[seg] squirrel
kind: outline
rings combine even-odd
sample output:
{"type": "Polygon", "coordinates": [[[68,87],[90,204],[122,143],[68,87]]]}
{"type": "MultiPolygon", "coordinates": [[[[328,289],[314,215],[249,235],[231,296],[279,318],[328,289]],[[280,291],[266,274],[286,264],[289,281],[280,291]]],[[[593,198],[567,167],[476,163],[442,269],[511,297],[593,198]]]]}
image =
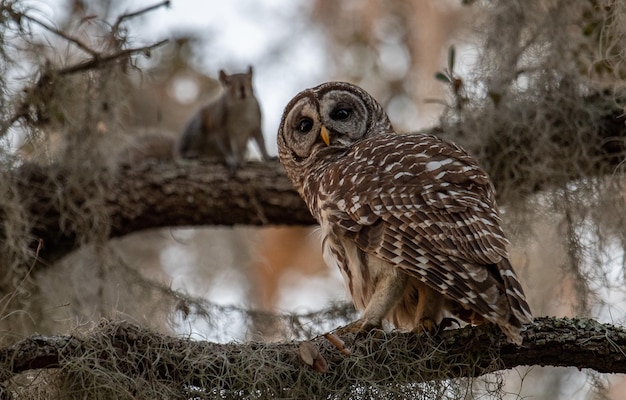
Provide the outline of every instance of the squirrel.
{"type": "Polygon", "coordinates": [[[199,109],[189,121],[175,149],[175,155],[184,159],[201,158],[210,158],[224,163],[234,171],[244,159],[247,153],[247,143],[252,138],[256,143],[264,160],[270,160],[265,144],[261,126],[261,112],[259,104],[254,94],[252,83],[253,69],[249,65],[247,73],[226,74],[222,69],[219,73],[219,80],[223,89],[221,94],[210,102],[199,109]]]}

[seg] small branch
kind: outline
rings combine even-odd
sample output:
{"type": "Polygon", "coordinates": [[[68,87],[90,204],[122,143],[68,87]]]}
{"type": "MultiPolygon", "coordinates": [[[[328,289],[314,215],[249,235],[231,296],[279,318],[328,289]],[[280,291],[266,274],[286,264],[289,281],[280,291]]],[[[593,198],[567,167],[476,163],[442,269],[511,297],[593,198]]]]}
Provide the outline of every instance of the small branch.
{"type": "Polygon", "coordinates": [[[508,343],[497,327],[489,325],[449,330],[436,337],[408,333],[392,332],[381,338],[369,338],[355,343],[353,335],[339,335],[352,349],[348,356],[323,336],[309,340],[327,363],[327,371],[323,373],[313,371],[299,357],[298,348],[302,342],[221,344],[168,337],[125,322],[105,322],[87,336],[32,336],[14,345],[0,349],[0,379],[6,381],[16,374],[39,368],[64,368],[67,374],[78,368],[83,375],[96,364],[100,375],[105,370],[130,376],[172,381],[179,386],[192,385],[209,390],[244,392],[254,383],[255,389],[269,395],[280,393],[284,396],[306,390],[322,398],[329,394],[345,393],[361,385],[383,387],[462,377],[472,377],[525,365],[532,365],[589,368],[599,372],[626,373],[626,329],[586,319],[539,318],[522,333],[524,341],[521,348],[508,343]],[[263,376],[261,383],[258,375],[262,370],[263,376]]]}
{"type": "Polygon", "coordinates": [[[97,57],[99,53],[91,48],[86,44],[80,40],[42,21],[41,21],[34,17],[22,13],[22,18],[30,21],[42,27],[52,33],[58,36],[75,45],[79,48],[93,57],[97,57]]]}
{"type": "MultiPolygon", "coordinates": [[[[89,55],[89,58],[72,65],[59,68],[42,68],[39,72],[40,78],[33,84],[23,90],[27,92],[33,92],[33,97],[38,97],[38,91],[42,88],[50,88],[56,77],[63,76],[106,67],[112,62],[122,59],[126,59],[137,53],[142,53],[148,57],[152,50],[165,44],[168,40],[166,39],[150,45],[120,50],[110,54],[95,50],[83,41],[37,18],[24,14],[19,14],[16,19],[24,19],[40,26],[46,30],[74,45],[89,55]]],[[[23,119],[29,122],[31,105],[30,98],[15,106],[15,110],[0,127],[0,137],[3,137],[14,124],[23,119]]],[[[171,2],[167,0],[137,11],[119,16],[110,33],[111,38],[118,38],[120,24],[127,19],[132,18],[164,6],[169,6],[171,2]]]]}
{"type": "Polygon", "coordinates": [[[170,7],[170,0],[166,0],[161,2],[130,13],[123,14],[118,17],[112,28],[112,32],[117,33],[119,29],[119,27],[124,21],[152,11],[162,7],[170,7]]]}
{"type": "MultiPolygon", "coordinates": [[[[149,56],[151,51],[167,43],[169,39],[165,39],[150,45],[120,50],[112,54],[104,55],[94,52],[91,58],[72,65],[57,69],[50,69],[42,71],[40,78],[33,85],[27,88],[23,91],[36,91],[40,88],[50,86],[56,76],[63,76],[106,67],[112,62],[130,57],[134,54],[139,53],[149,56]]],[[[16,112],[8,118],[6,123],[2,124],[0,128],[0,137],[5,136],[10,127],[22,119],[26,119],[30,118],[29,108],[31,107],[31,103],[27,100],[16,106],[16,112]]]]}
{"type": "Polygon", "coordinates": [[[107,55],[101,55],[97,54],[92,58],[73,65],[52,71],[52,74],[63,75],[67,75],[88,70],[102,68],[108,65],[108,63],[121,59],[127,58],[136,53],[142,53],[148,56],[152,50],[168,42],[167,38],[156,43],[149,45],[140,47],[121,50],[115,53],[107,55]]]}

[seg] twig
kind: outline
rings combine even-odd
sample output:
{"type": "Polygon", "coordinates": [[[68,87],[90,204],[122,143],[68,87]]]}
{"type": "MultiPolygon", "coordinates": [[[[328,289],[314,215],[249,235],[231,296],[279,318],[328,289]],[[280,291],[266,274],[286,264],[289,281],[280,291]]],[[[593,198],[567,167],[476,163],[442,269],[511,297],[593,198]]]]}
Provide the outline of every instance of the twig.
{"type": "MultiPolygon", "coordinates": [[[[17,285],[16,289],[18,289],[23,286],[27,279],[31,275],[39,260],[39,254],[43,246],[43,240],[39,239],[37,243],[37,247],[35,253],[35,257],[28,271],[24,275],[17,285]]],[[[4,303],[0,310],[0,316],[6,315],[6,311],[8,307],[11,302],[18,294],[18,290],[14,290],[0,299],[0,304],[4,303]]]]}
{"type": "Polygon", "coordinates": [[[135,53],[143,53],[149,56],[150,51],[168,42],[168,39],[164,39],[154,44],[136,48],[125,49],[110,55],[103,56],[101,55],[97,55],[90,59],[71,66],[54,71],[54,74],[63,75],[67,75],[92,69],[100,68],[115,60],[127,57],[135,53]]]}
{"type": "Polygon", "coordinates": [[[117,33],[122,22],[128,19],[133,18],[142,14],[152,11],[161,7],[170,7],[170,0],[166,0],[161,2],[144,8],[134,12],[124,14],[119,16],[114,24],[111,31],[115,34],[117,33]]]}
{"type": "MultiPolygon", "coordinates": [[[[92,48],[85,42],[57,28],[50,24],[32,16],[20,13],[16,18],[18,20],[22,18],[33,23],[58,36],[77,47],[89,55],[89,59],[81,61],[73,65],[63,67],[59,69],[45,69],[40,72],[40,78],[30,88],[26,88],[25,91],[35,90],[41,87],[47,87],[51,80],[56,76],[69,75],[75,73],[103,67],[116,60],[126,58],[135,53],[141,52],[149,56],[150,51],[164,44],[168,40],[163,40],[151,45],[135,48],[126,49],[110,54],[104,54],[92,48]]],[[[5,136],[8,131],[14,124],[23,119],[28,121],[30,117],[31,103],[25,99],[22,103],[17,105],[14,113],[12,113],[0,127],[0,137],[5,136]]],[[[111,29],[110,35],[114,38],[117,37],[120,25],[126,20],[151,11],[164,6],[169,7],[170,1],[166,0],[133,12],[127,13],[119,16],[111,29]]]]}
{"type": "MultiPolygon", "coordinates": [[[[43,87],[46,80],[50,80],[55,76],[64,76],[89,70],[101,68],[106,66],[111,62],[128,57],[136,53],[143,53],[148,56],[152,50],[168,42],[167,38],[156,43],[146,46],[121,50],[115,53],[104,56],[96,52],[92,56],[92,58],[60,69],[52,69],[44,72],[34,85],[31,88],[43,87]]],[[[12,114],[0,128],[0,137],[5,136],[11,126],[22,119],[28,119],[30,114],[29,110],[30,104],[27,100],[16,107],[16,112],[12,114]]]]}
{"type": "Polygon", "coordinates": [[[90,47],[86,44],[80,40],[34,17],[24,14],[23,13],[22,18],[23,18],[43,27],[43,28],[56,35],[75,45],[82,50],[94,57],[98,57],[98,52],[90,47]]]}

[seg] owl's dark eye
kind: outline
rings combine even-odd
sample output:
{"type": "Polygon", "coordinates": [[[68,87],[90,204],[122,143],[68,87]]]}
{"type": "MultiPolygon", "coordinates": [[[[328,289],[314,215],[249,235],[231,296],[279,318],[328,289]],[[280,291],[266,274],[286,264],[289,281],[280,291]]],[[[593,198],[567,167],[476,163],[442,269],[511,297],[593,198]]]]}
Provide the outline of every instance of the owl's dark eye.
{"type": "Polygon", "coordinates": [[[313,121],[309,118],[303,118],[298,122],[297,126],[297,130],[301,133],[306,133],[310,132],[313,127],[313,121]]]}
{"type": "Polygon", "coordinates": [[[330,114],[331,119],[339,121],[342,120],[349,118],[352,113],[352,109],[345,107],[334,109],[330,114]]]}

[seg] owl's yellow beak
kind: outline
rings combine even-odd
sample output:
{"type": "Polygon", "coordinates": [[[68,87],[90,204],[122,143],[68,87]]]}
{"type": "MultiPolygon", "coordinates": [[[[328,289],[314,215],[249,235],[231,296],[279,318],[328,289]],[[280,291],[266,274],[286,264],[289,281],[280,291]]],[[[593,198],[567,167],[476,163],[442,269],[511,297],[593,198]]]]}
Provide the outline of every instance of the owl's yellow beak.
{"type": "Polygon", "coordinates": [[[325,144],[328,146],[330,145],[330,138],[329,133],[327,129],[323,124],[321,127],[320,135],[325,144]]]}

